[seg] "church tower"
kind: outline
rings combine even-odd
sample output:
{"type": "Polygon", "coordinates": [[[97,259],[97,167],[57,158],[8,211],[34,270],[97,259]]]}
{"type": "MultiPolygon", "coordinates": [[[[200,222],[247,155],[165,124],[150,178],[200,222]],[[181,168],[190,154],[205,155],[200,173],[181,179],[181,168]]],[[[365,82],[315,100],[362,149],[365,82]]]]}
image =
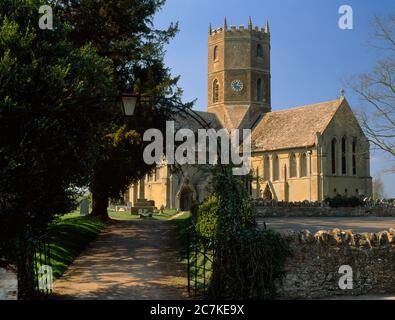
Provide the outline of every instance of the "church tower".
{"type": "Polygon", "coordinates": [[[209,27],[208,44],[208,111],[216,114],[226,128],[232,128],[247,127],[252,125],[261,114],[271,110],[270,84],[271,80],[270,69],[270,32],[268,22],[264,28],[254,27],[250,17],[247,29],[243,26],[228,28],[226,18],[223,27],[215,30],[209,27]]]}

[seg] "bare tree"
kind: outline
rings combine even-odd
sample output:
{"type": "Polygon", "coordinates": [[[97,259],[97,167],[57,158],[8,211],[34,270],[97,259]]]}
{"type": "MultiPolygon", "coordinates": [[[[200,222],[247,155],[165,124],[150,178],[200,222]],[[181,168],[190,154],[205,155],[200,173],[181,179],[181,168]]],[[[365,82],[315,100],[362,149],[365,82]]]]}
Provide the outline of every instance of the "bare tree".
{"type": "MultiPolygon", "coordinates": [[[[348,85],[361,99],[366,104],[367,108],[359,113],[359,117],[361,125],[370,142],[375,146],[389,154],[395,162],[395,16],[383,17],[375,16],[373,23],[374,27],[374,36],[371,45],[383,54],[383,58],[378,60],[372,71],[361,75],[348,81],[348,85]]],[[[395,172],[395,165],[393,165],[391,171],[395,172]]]]}
{"type": "Polygon", "coordinates": [[[383,183],[380,176],[378,176],[373,179],[373,199],[378,200],[376,199],[381,199],[385,198],[384,187],[383,183]]]}

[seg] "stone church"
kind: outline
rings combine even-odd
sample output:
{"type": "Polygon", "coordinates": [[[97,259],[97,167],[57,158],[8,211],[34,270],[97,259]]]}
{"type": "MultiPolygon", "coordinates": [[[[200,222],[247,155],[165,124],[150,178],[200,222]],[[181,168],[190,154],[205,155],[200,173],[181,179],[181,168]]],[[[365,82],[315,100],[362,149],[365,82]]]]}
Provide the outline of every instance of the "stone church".
{"type": "MultiPolygon", "coordinates": [[[[369,144],[355,116],[342,92],[339,98],[332,100],[272,112],[271,103],[270,33],[268,22],[264,28],[254,27],[250,19],[247,27],[227,26],[226,17],[223,27],[215,30],[209,27],[208,38],[208,112],[197,112],[215,129],[248,128],[252,130],[252,170],[250,176],[250,193],[253,198],[274,199],[280,201],[320,201],[338,194],[349,196],[370,196],[372,191],[372,180],[370,176],[370,165],[369,144]]],[[[164,162],[139,182],[131,186],[125,198],[131,206],[152,206],[188,210],[193,201],[202,201],[209,193],[209,172],[198,166],[187,166],[175,171],[164,162]]],[[[177,121],[178,128],[200,128],[199,124],[190,119],[180,116],[177,121]]]]}

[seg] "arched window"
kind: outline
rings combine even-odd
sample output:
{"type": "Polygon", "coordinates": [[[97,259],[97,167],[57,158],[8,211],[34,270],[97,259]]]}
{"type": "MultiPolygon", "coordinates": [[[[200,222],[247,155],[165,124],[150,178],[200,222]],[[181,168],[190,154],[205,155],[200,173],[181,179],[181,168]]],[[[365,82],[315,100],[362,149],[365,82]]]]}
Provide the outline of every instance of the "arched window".
{"type": "Polygon", "coordinates": [[[262,51],[262,47],[259,43],[257,46],[257,52],[256,53],[257,57],[262,57],[263,56],[262,51]]]}
{"type": "Polygon", "coordinates": [[[297,176],[297,172],[295,171],[297,171],[296,156],[295,154],[291,154],[290,161],[290,177],[292,178],[297,176]]]}
{"type": "Polygon", "coordinates": [[[342,174],[345,175],[347,174],[347,157],[346,152],[347,150],[346,146],[347,142],[346,137],[343,137],[341,141],[341,148],[342,170],[342,174]]]}
{"type": "Polygon", "coordinates": [[[215,81],[214,79],[213,86],[213,102],[215,103],[219,101],[219,83],[217,79],[215,81]]]}
{"type": "Polygon", "coordinates": [[[261,101],[262,99],[262,80],[259,78],[257,81],[257,101],[261,101]]]}
{"type": "Polygon", "coordinates": [[[336,139],[333,139],[331,142],[331,173],[335,175],[337,170],[336,165],[337,149],[336,147],[337,143],[336,139]]]}
{"type": "Polygon", "coordinates": [[[356,146],[357,142],[355,138],[352,143],[352,173],[353,175],[357,175],[356,160],[356,146]]]}
{"type": "Polygon", "coordinates": [[[274,157],[273,170],[274,171],[273,174],[274,174],[273,179],[275,181],[279,180],[279,157],[277,155],[274,157]]]}
{"type": "Polygon", "coordinates": [[[217,61],[218,59],[218,46],[216,46],[214,47],[214,51],[213,55],[214,61],[217,61]]]}
{"type": "Polygon", "coordinates": [[[264,178],[265,180],[269,180],[270,178],[270,160],[268,156],[266,156],[264,160],[264,178]]]}
{"type": "Polygon", "coordinates": [[[303,153],[301,157],[300,169],[301,177],[303,177],[307,176],[307,157],[306,153],[303,153]]]}
{"type": "Polygon", "coordinates": [[[155,168],[155,181],[158,181],[160,178],[160,168],[155,168]]]}

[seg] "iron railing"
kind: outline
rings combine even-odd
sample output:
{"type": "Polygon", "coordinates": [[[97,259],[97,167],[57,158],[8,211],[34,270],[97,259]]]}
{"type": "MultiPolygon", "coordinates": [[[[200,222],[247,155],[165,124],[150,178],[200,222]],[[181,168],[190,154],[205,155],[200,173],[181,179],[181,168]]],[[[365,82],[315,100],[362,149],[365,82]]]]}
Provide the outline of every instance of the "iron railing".
{"type": "Polygon", "coordinates": [[[45,234],[38,238],[33,240],[32,251],[32,261],[34,289],[38,298],[44,298],[51,294],[52,290],[52,286],[53,276],[51,266],[51,252],[50,243],[51,243],[49,234],[45,234]]]}
{"type": "Polygon", "coordinates": [[[207,297],[208,288],[211,280],[213,258],[215,253],[214,248],[214,244],[206,239],[203,238],[195,233],[189,233],[187,239],[186,245],[187,265],[188,291],[189,295],[195,299],[203,299],[207,297]]]}

